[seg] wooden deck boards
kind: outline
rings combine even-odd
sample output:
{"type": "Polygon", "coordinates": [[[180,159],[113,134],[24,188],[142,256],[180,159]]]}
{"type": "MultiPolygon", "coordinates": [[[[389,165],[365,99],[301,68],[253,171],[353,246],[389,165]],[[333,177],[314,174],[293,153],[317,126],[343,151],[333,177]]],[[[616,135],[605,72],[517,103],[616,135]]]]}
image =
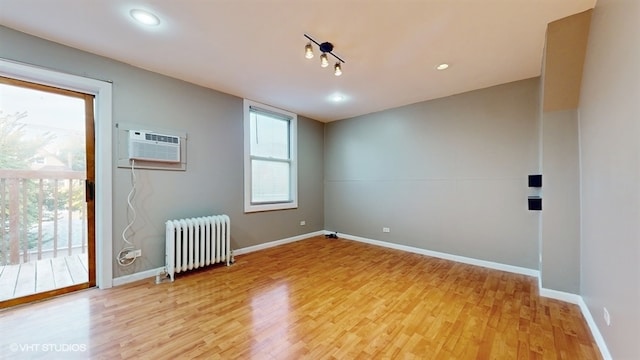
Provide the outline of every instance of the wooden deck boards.
{"type": "Polygon", "coordinates": [[[87,260],[87,254],[81,254],[69,256],[46,259],[15,265],[0,266],[0,301],[56,289],[68,286],[84,283],[88,281],[87,260]]]}

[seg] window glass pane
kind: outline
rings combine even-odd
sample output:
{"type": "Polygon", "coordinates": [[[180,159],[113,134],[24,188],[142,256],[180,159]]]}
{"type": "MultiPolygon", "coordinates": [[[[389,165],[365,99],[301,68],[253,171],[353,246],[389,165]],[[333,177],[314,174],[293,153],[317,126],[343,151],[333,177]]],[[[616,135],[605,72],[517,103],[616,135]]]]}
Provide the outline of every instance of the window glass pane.
{"type": "Polygon", "coordinates": [[[289,121],[270,117],[266,115],[254,112],[251,112],[250,122],[251,152],[251,156],[270,157],[280,159],[289,159],[289,121]]]}
{"type": "Polygon", "coordinates": [[[0,168],[39,170],[85,171],[86,154],[85,143],[85,106],[84,99],[14,85],[0,84],[0,148],[0,168]]]}
{"type": "Polygon", "coordinates": [[[285,162],[266,161],[253,159],[251,162],[252,170],[252,203],[271,202],[283,202],[291,200],[290,193],[290,164],[285,162]]]}

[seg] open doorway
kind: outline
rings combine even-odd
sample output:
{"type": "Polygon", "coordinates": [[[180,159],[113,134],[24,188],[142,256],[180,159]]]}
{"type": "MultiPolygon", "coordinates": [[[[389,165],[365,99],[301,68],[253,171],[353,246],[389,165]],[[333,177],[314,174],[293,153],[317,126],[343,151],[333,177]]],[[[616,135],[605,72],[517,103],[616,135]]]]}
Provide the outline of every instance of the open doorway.
{"type": "Polygon", "coordinates": [[[96,285],[94,191],[95,187],[94,140],[94,95],[3,77],[0,78],[0,207],[0,308],[32,301],[96,285]]]}

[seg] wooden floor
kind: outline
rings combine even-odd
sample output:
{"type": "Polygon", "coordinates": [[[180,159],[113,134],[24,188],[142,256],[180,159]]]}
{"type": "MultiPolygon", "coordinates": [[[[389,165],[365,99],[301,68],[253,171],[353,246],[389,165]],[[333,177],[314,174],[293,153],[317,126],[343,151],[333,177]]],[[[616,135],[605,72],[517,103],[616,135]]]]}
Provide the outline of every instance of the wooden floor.
{"type": "Polygon", "coordinates": [[[150,279],[105,290],[92,289],[33,304],[0,311],[0,323],[4,333],[0,339],[0,354],[9,358],[171,359],[390,359],[601,359],[596,346],[577,305],[539,297],[534,278],[343,240],[318,237],[236,257],[236,263],[230,267],[216,266],[206,270],[180,274],[175,281],[156,284],[150,279]]]}
{"type": "Polygon", "coordinates": [[[70,256],[53,258],[34,261],[16,265],[12,265],[0,266],[0,301],[24,296],[87,282],[88,280],[88,274],[87,255],[84,254],[70,256]]]}

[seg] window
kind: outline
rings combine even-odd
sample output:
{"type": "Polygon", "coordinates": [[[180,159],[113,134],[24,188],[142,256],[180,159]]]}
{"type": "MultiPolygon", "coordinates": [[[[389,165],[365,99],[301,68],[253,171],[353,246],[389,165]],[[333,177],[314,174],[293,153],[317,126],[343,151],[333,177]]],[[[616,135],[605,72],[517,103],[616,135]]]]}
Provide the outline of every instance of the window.
{"type": "Polygon", "coordinates": [[[297,115],[248,100],[244,100],[244,110],[245,188],[245,212],[250,212],[285,209],[297,208],[297,115]]]}

